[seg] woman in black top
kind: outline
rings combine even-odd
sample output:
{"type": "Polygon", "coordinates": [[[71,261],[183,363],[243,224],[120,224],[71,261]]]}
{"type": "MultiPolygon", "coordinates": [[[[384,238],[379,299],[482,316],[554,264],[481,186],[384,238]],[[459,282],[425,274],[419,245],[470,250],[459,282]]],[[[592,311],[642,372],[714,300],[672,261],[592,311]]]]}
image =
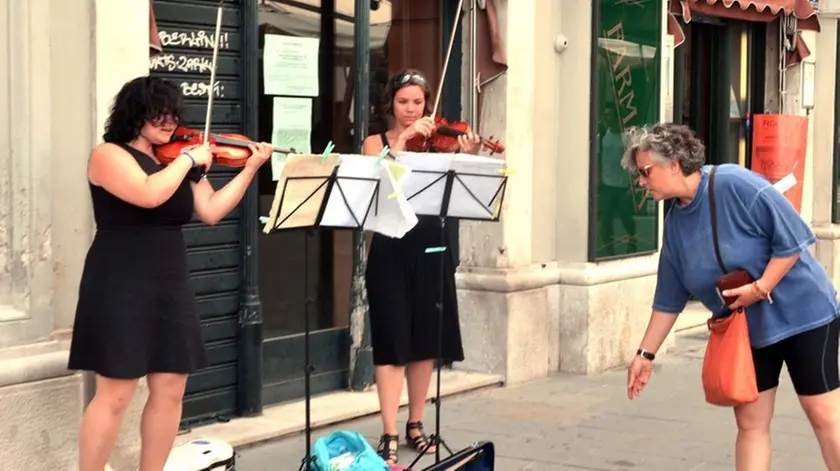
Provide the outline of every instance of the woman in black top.
{"type": "Polygon", "coordinates": [[[94,148],[89,158],[88,177],[97,229],[86,258],[80,286],[68,368],[96,372],[96,393],[85,412],[80,434],[79,471],[102,471],[107,462],[127,408],[140,377],[147,376],[149,394],[141,421],[142,445],[140,471],[162,471],[173,443],[181,417],[181,405],[188,374],[207,365],[194,295],[190,285],[185,244],[181,228],[195,214],[206,224],[216,224],[238,204],[260,166],[271,156],[272,146],[263,143],[252,147],[253,155],[239,174],[217,192],[203,175],[212,163],[211,149],[205,145],[186,150],[168,165],[161,164],[154,156],[153,146],[168,142],[180,120],[183,99],[177,85],[156,77],[140,77],[125,84],[117,96],[103,136],[105,142],[94,148]]]}
{"type": "MultiPolygon", "coordinates": [[[[391,465],[398,461],[398,436],[396,422],[403,382],[407,379],[409,402],[409,419],[406,425],[406,442],[420,452],[429,441],[423,430],[422,416],[437,352],[437,304],[440,294],[440,253],[425,254],[426,247],[453,246],[442,240],[439,220],[435,217],[418,216],[418,224],[401,239],[394,239],[377,233],[373,235],[366,271],[366,284],[370,312],[373,356],[383,429],[378,448],[380,455],[391,465]]],[[[430,136],[435,124],[431,118],[430,89],[424,77],[417,70],[407,70],[393,76],[386,84],[383,113],[390,120],[387,132],[364,139],[363,151],[364,155],[378,155],[387,144],[392,155],[404,150],[406,141],[418,135],[430,136]]],[[[443,364],[464,360],[460,331],[454,274],[455,267],[452,255],[448,251],[443,254],[444,266],[443,331],[443,364]]],[[[479,149],[479,138],[469,133],[459,138],[461,152],[476,154],[479,149]]],[[[427,453],[435,453],[435,445],[429,447],[427,453]]]]}

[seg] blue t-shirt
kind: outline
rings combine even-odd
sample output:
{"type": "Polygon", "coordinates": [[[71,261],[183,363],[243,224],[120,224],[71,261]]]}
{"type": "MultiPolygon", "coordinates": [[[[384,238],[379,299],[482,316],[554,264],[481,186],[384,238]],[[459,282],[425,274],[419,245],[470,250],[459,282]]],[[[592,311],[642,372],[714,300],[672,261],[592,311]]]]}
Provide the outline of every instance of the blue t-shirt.
{"type": "MultiPolygon", "coordinates": [[[[785,257],[800,253],[800,258],[772,291],[772,305],[766,299],[746,308],[751,344],[756,348],[771,345],[791,336],[830,323],[837,314],[837,294],[824,270],[807,249],[816,239],[810,228],[783,195],[763,177],[737,164],[718,165],[715,180],[715,197],[718,234],[721,256],[728,272],[739,268],[747,270],[756,280],[761,277],[771,257],[785,257]]],[[[716,293],[715,280],[723,274],[715,256],[712,234],[708,188],[710,165],[701,169],[702,178],[695,197],[688,205],[674,204],[665,219],[664,242],[660,256],[653,310],[678,314],[685,308],[690,293],[716,316],[726,315],[728,311],[716,293]]]]}

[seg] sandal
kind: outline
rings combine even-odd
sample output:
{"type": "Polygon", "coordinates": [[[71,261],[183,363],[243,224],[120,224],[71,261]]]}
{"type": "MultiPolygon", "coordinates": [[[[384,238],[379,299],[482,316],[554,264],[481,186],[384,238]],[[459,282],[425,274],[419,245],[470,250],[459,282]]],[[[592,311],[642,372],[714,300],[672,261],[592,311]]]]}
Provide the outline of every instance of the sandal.
{"type": "Polygon", "coordinates": [[[420,420],[415,422],[410,422],[406,423],[406,441],[407,445],[412,447],[419,453],[423,453],[425,448],[425,454],[433,454],[436,450],[436,445],[434,444],[429,445],[429,439],[424,432],[423,424],[420,420]],[[410,430],[418,430],[419,434],[415,436],[411,436],[410,430]]]}
{"type": "Polygon", "coordinates": [[[389,466],[397,464],[399,460],[399,455],[398,451],[399,445],[399,435],[393,435],[383,434],[380,439],[377,449],[377,453],[389,466]]]}

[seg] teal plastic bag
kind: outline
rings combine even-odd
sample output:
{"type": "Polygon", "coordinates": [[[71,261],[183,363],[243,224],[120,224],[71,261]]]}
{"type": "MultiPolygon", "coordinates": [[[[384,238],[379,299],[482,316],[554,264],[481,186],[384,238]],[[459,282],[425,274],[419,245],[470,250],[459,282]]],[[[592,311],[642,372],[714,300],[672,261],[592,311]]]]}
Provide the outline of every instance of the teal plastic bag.
{"type": "Polygon", "coordinates": [[[362,435],[356,432],[344,431],[335,431],[327,436],[319,438],[314,444],[312,450],[312,455],[315,459],[314,468],[318,471],[390,471],[390,467],[376,452],[362,435]]]}

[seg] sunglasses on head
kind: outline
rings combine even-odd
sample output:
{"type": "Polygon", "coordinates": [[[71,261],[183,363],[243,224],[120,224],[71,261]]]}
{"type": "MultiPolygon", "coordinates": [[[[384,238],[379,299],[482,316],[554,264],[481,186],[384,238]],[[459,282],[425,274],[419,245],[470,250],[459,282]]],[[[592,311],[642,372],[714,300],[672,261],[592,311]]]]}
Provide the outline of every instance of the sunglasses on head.
{"type": "Polygon", "coordinates": [[[404,74],[398,79],[397,83],[400,85],[404,85],[408,83],[421,84],[419,85],[425,84],[425,80],[422,76],[414,74],[404,74]]]}

